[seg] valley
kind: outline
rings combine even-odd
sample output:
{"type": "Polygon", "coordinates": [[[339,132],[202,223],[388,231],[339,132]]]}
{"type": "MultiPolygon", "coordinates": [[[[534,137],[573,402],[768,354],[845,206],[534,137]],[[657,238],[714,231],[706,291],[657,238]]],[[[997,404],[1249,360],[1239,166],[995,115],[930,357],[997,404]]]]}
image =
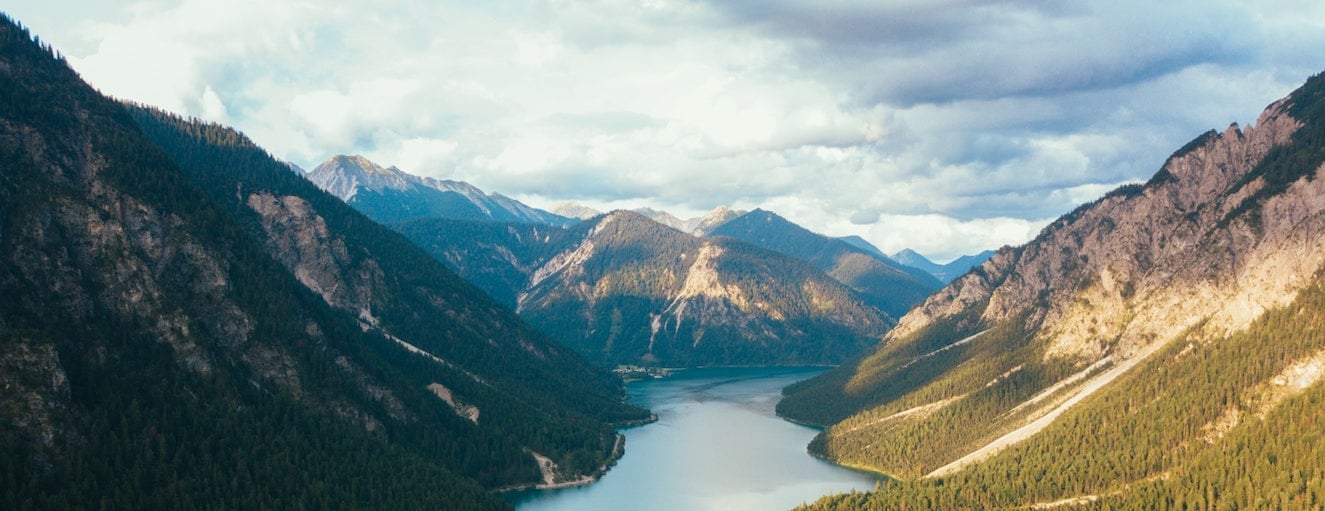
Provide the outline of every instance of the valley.
{"type": "Polygon", "coordinates": [[[902,481],[869,496],[828,498],[806,509],[889,509],[919,505],[947,508],[1007,507],[1058,504],[1092,508],[1232,505],[1236,507],[1312,508],[1321,502],[1322,467],[1310,446],[1319,433],[1314,415],[1299,408],[1319,398],[1314,358],[1325,346],[1316,332],[1324,240],[1315,227],[1325,215],[1318,175],[1325,161],[1320,142],[1325,81],[1319,74],[1286,98],[1269,105],[1254,125],[1206,133],[1175,153],[1148,183],[1122,187],[1054,222],[1028,245],[1004,249],[906,315],[874,352],[790,389],[778,410],[791,418],[828,426],[810,448],[832,459],[897,475],[902,481]]]}
{"type": "Polygon", "coordinates": [[[878,480],[875,476],[838,467],[807,455],[802,447],[816,431],[778,419],[772,411],[783,386],[824,371],[820,368],[716,368],[681,370],[665,378],[641,381],[627,385],[631,403],[654,410],[660,420],[652,424],[623,430],[627,453],[601,481],[585,487],[524,492],[507,496],[519,511],[538,511],[629,508],[642,510],[665,510],[786,509],[826,493],[872,490],[878,480]]]}
{"type": "MultiPolygon", "coordinates": [[[[721,7],[700,2],[685,13],[651,2],[633,24],[584,38],[599,6],[569,17],[561,3],[524,7],[562,22],[540,38],[512,29],[488,37],[509,6],[411,12],[392,28],[435,17],[473,26],[358,36],[310,29],[242,40],[271,53],[406,42],[429,50],[349,85],[328,65],[323,89],[294,91],[299,78],[242,80],[251,69],[294,66],[300,59],[160,67],[161,90],[188,85],[162,106],[122,98],[85,78],[131,62],[95,59],[118,46],[82,41],[72,59],[7,15],[0,15],[0,500],[2,509],[793,509],[809,511],[927,509],[1316,509],[1325,507],[1325,170],[1325,74],[1312,75],[1249,122],[1206,131],[1155,162],[1147,154],[1200,109],[1277,83],[1282,72],[1228,70],[1256,51],[1174,72],[1121,70],[1094,61],[1088,85],[1052,69],[1053,83],[1031,84],[1008,68],[939,87],[923,82],[880,87],[865,75],[938,76],[941,70],[861,68],[828,83],[787,81],[786,69],[807,77],[931,39],[906,39],[958,16],[942,5],[927,18],[888,3],[876,9],[919,26],[894,26],[857,11],[867,22],[817,16],[846,6],[721,7]],[[650,90],[643,75],[605,73],[574,88],[611,84],[590,97],[564,91],[536,101],[509,88],[581,69],[557,59],[574,56],[631,66],[641,41],[672,41],[656,30],[674,25],[727,34],[666,58],[680,75],[705,72],[700,55],[723,54],[722,72],[793,87],[773,103],[807,104],[772,115],[768,99],[720,78],[650,90]],[[1116,104],[1129,80],[1145,84],[1144,98],[1116,104]],[[503,80],[485,81],[468,74],[495,61],[503,80]],[[632,110],[628,99],[643,95],[662,104],[632,110]],[[439,68],[456,76],[441,84],[421,78],[439,68]],[[448,38],[467,29],[485,36],[462,44],[448,38]],[[478,57],[509,44],[516,56],[478,57]],[[1136,132],[1104,129],[1138,119],[1136,132]]],[[[981,27],[1049,16],[999,4],[972,11],[1020,14],[981,27]]],[[[381,24],[346,3],[318,14],[381,24]]],[[[140,4],[115,16],[134,18],[154,11],[140,4]]],[[[1060,24],[1095,12],[1051,13],[1060,24]]]]}

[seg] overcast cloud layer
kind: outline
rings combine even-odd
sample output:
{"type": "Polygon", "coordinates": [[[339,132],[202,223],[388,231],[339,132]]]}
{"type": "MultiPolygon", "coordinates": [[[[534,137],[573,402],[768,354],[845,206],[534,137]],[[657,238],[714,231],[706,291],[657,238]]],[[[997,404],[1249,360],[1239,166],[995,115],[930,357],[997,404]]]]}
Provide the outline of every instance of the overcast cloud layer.
{"type": "Polygon", "coordinates": [[[1253,121],[1266,104],[1286,94],[1325,67],[1325,7],[1314,1],[989,1],[719,0],[414,2],[410,1],[154,0],[124,2],[22,0],[4,9],[64,53],[82,76],[104,92],[239,128],[277,156],[308,168],[337,153],[357,154],[422,175],[462,180],[545,207],[570,199],[602,209],[648,206],[689,217],[719,205],[771,209],[809,228],[832,235],[859,234],[889,253],[909,246],[940,260],[1028,240],[1048,221],[1122,183],[1147,179],[1173,150],[1208,129],[1253,121]]]}

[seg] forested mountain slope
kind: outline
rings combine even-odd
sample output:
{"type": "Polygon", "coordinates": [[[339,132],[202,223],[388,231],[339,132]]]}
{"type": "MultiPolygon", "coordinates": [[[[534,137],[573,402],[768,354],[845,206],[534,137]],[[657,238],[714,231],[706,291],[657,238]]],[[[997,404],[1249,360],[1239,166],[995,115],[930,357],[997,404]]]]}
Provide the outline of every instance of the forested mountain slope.
{"type": "Polygon", "coordinates": [[[508,506],[483,489],[533,483],[545,478],[530,452],[552,456],[565,479],[596,471],[614,452],[617,438],[607,421],[643,419],[648,413],[622,404],[619,384],[537,333],[407,242],[312,187],[235,132],[123,106],[99,95],[7,18],[0,25],[0,285],[0,378],[6,391],[0,397],[0,508],[287,508],[500,509],[508,506]]]}
{"type": "Polygon", "coordinates": [[[894,320],[854,292],[803,261],[733,240],[698,238],[663,225],[634,212],[618,211],[592,219],[569,229],[422,219],[395,225],[409,238],[500,299],[509,300],[531,324],[575,347],[589,359],[604,364],[639,364],[672,366],[798,364],[837,363],[874,345],[894,320]]]}
{"type": "Polygon", "coordinates": [[[1059,219],[1023,247],[1007,248],[906,315],[877,350],[822,376],[787,389],[780,413],[830,426],[810,447],[829,458],[911,479],[876,494],[825,500],[818,508],[1015,507],[1056,502],[1129,507],[1319,507],[1322,503],[1320,380],[1325,367],[1321,271],[1325,261],[1325,182],[1317,178],[1325,159],[1325,78],[1317,75],[1287,98],[1270,105],[1253,126],[1206,133],[1175,153],[1147,184],[1123,187],[1059,219]]]}
{"type": "Polygon", "coordinates": [[[532,273],[570,242],[570,231],[563,227],[524,223],[499,223],[438,218],[420,218],[391,225],[399,232],[505,306],[514,309],[518,306],[519,297],[529,286],[532,273]]]}
{"type": "Polygon", "coordinates": [[[732,240],[697,238],[664,226],[632,212],[617,211],[573,227],[571,239],[576,240],[535,271],[528,291],[520,297],[519,310],[532,324],[573,345],[590,358],[615,363],[644,363],[670,366],[800,364],[836,363],[875,344],[893,321],[850,290],[804,262],[732,240]]]}
{"type": "Polygon", "coordinates": [[[918,269],[904,266],[839,239],[831,238],[810,231],[771,212],[757,209],[725,222],[709,232],[708,236],[726,236],[805,260],[835,279],[860,293],[873,305],[895,317],[900,317],[943,285],[933,275],[918,269]]]}

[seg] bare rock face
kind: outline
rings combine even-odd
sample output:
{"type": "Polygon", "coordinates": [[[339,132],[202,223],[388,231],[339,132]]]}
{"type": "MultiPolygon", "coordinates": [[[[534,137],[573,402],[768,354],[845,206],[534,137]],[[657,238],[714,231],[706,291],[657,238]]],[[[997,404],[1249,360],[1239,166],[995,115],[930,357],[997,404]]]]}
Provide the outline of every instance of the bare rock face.
{"type": "Polygon", "coordinates": [[[273,255],[295,274],[303,285],[321,296],[331,306],[359,311],[361,317],[372,317],[371,304],[374,284],[382,279],[382,273],[374,261],[369,259],[356,266],[351,262],[344,240],[332,236],[324,219],[302,198],[295,196],[277,197],[269,193],[256,193],[249,196],[246,204],[261,216],[264,230],[268,233],[267,243],[273,255]]]}
{"type": "Polygon", "coordinates": [[[1322,263],[1321,236],[1307,236],[1308,228],[1321,222],[1321,186],[1317,180],[1304,180],[1264,203],[1258,216],[1227,217],[1264,185],[1262,177],[1243,182],[1272,149],[1288,144],[1301,123],[1286,112],[1286,99],[1269,106],[1253,127],[1242,130],[1235,123],[1222,133],[1209,132],[1170,159],[1150,183],[1121,189],[1056,221],[1023,248],[1004,248],[975,272],[957,280],[902,319],[888,339],[901,339],[940,319],[977,311],[980,319],[991,324],[1025,314],[1038,339],[1049,344],[1047,355],[1091,362],[1115,350],[1124,356],[1151,342],[1168,339],[1199,322],[1214,335],[1242,328],[1267,308],[1288,302],[1322,263]]]}
{"type": "MultiPolygon", "coordinates": [[[[1268,311],[1289,305],[1307,290],[1314,290],[1325,267],[1325,182],[1318,177],[1325,162],[1320,142],[1325,136],[1325,77],[1317,76],[1287,98],[1270,105],[1252,126],[1207,132],[1171,156],[1148,183],[1124,186],[1058,219],[1022,247],[1007,247],[903,317],[881,346],[867,356],[789,389],[778,410],[790,417],[829,425],[810,448],[831,458],[897,472],[906,477],[944,476],[1030,438],[1096,392],[1127,392],[1116,384],[1150,376],[1129,372],[1143,365],[1169,362],[1156,356],[1178,339],[1195,352],[1251,327],[1268,311]],[[943,418],[932,420],[910,410],[931,411],[943,418]],[[1018,397],[1001,402],[989,399],[994,394],[1018,397]]],[[[1214,419],[1204,436],[1216,439],[1236,423],[1214,419]]],[[[1282,380],[1315,378],[1312,360],[1282,380]]]]}

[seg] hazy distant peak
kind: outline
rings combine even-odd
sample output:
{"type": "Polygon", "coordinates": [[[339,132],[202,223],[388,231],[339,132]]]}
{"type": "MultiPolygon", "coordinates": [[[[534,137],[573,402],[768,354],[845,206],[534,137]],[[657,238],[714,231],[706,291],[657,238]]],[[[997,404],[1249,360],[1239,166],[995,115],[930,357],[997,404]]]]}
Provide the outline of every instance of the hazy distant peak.
{"type": "Polygon", "coordinates": [[[582,220],[586,220],[602,214],[602,212],[573,201],[564,201],[551,208],[551,212],[558,215],[569,218],[576,218],[582,220]]]}
{"type": "Polygon", "coordinates": [[[995,251],[987,250],[974,255],[964,255],[944,264],[938,264],[914,250],[906,248],[888,257],[901,264],[926,271],[945,283],[949,282],[967,272],[972,268],[981,264],[994,255],[995,251]]]}
{"type": "Polygon", "coordinates": [[[379,221],[397,221],[419,216],[428,216],[556,225],[567,225],[574,223],[571,219],[534,208],[497,193],[488,193],[466,182],[413,175],[394,166],[384,167],[360,155],[337,155],[324,162],[307,175],[308,179],[321,188],[364,211],[379,221]],[[357,194],[364,190],[379,192],[392,191],[397,197],[389,199],[378,198],[373,206],[354,201],[357,194]]]}
{"type": "Polygon", "coordinates": [[[665,211],[657,210],[647,207],[633,209],[633,211],[645,217],[667,226],[687,233],[686,222],[665,211]]]}
{"type": "Polygon", "coordinates": [[[697,236],[705,236],[723,224],[746,213],[745,211],[733,210],[725,205],[720,205],[705,215],[687,221],[687,231],[697,236]]]}

